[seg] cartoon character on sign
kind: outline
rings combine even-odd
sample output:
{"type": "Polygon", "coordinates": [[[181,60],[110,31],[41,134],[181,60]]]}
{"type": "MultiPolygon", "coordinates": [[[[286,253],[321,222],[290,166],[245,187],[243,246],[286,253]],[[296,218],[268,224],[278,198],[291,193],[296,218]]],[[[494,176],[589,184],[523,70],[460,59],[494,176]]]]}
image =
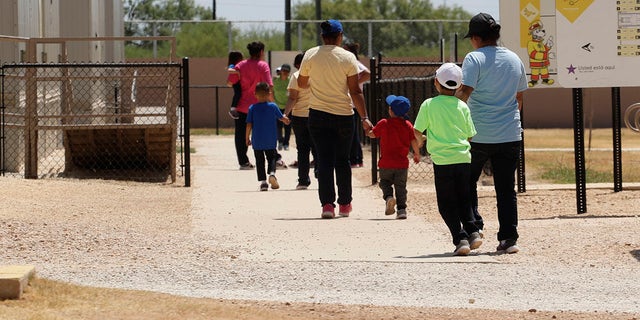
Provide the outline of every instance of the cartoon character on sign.
{"type": "Polygon", "coordinates": [[[546,31],[541,21],[535,20],[529,26],[529,30],[528,32],[531,38],[527,46],[529,58],[529,63],[531,71],[531,78],[528,84],[529,88],[535,86],[541,78],[543,84],[550,85],[554,83],[554,80],[549,78],[549,72],[548,67],[550,63],[550,51],[553,46],[553,37],[550,36],[549,38],[545,40],[546,31]]]}

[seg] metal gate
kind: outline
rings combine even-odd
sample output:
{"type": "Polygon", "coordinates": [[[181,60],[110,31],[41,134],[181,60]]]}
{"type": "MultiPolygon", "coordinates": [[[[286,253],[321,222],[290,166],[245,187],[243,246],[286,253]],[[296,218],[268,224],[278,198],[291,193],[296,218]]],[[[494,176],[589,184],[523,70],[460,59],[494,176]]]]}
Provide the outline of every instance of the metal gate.
{"type": "MultiPolygon", "coordinates": [[[[411,108],[408,114],[410,122],[414,123],[421,104],[424,100],[438,95],[433,82],[436,70],[441,66],[443,62],[415,61],[396,59],[385,61],[380,57],[370,59],[371,81],[364,87],[371,120],[374,124],[381,119],[388,116],[385,97],[390,94],[406,96],[411,102],[411,108]]],[[[417,181],[433,181],[433,168],[431,160],[426,150],[426,145],[421,148],[422,160],[418,165],[409,160],[408,182],[417,181]]],[[[524,135],[517,171],[517,182],[518,192],[526,192],[525,175],[524,135]]],[[[378,178],[377,173],[378,149],[377,140],[366,140],[375,141],[371,145],[371,170],[372,184],[377,183],[378,178]]],[[[490,165],[485,167],[484,174],[491,175],[490,165]]],[[[413,158],[410,153],[409,158],[413,158]]]]}
{"type": "MultiPolygon", "coordinates": [[[[388,108],[385,99],[389,94],[406,96],[411,102],[411,107],[408,113],[409,120],[413,123],[423,101],[438,94],[433,84],[436,69],[442,64],[441,62],[413,61],[398,59],[391,59],[384,61],[380,55],[377,59],[373,58],[370,60],[371,80],[365,87],[365,92],[371,120],[374,124],[381,119],[388,117],[388,108]]],[[[415,181],[433,181],[433,169],[431,160],[424,146],[421,151],[423,157],[420,163],[416,164],[411,161],[408,173],[408,182],[415,181]]],[[[372,184],[377,183],[377,162],[379,158],[377,140],[366,140],[371,142],[371,166],[372,184]]]]}
{"type": "Polygon", "coordinates": [[[28,178],[50,178],[57,177],[117,179],[162,182],[168,181],[175,182],[178,176],[183,177],[186,185],[190,185],[188,105],[188,60],[184,59],[182,63],[66,63],[54,64],[28,63],[6,64],[1,67],[0,146],[0,174],[28,178]]]}

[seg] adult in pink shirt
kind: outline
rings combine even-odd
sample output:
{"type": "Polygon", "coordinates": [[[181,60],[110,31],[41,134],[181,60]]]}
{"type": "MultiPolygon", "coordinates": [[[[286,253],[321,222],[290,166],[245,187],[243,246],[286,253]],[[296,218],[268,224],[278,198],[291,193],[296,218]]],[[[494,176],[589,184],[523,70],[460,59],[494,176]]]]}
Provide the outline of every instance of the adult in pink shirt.
{"type": "MultiPolygon", "coordinates": [[[[249,107],[253,104],[257,102],[254,92],[256,85],[260,82],[266,82],[270,87],[272,92],[273,84],[269,65],[263,60],[264,56],[264,44],[258,41],[250,43],[246,46],[251,57],[238,63],[234,67],[240,74],[240,82],[242,93],[236,109],[238,113],[238,119],[235,119],[235,146],[239,165],[241,170],[252,170],[253,166],[249,160],[247,153],[248,147],[245,142],[246,124],[246,120],[249,107]]],[[[272,95],[269,101],[273,101],[272,95]]]]}

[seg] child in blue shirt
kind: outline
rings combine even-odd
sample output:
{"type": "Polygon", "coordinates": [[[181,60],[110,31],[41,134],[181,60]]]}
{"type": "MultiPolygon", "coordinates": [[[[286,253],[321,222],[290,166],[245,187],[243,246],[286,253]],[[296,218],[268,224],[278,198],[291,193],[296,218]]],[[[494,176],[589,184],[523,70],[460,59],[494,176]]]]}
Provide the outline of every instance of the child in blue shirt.
{"type": "Polygon", "coordinates": [[[277,121],[279,120],[288,125],[290,121],[280,110],[278,106],[273,102],[269,102],[270,94],[270,87],[266,82],[261,82],[256,85],[255,94],[258,101],[249,107],[249,111],[247,117],[246,136],[246,144],[253,147],[256,163],[257,176],[260,183],[260,191],[267,191],[270,183],[272,189],[278,189],[279,185],[276,176],[275,178],[277,154],[276,148],[278,139],[277,134],[277,121]],[[269,174],[268,184],[265,169],[265,157],[267,162],[267,170],[269,174]]]}

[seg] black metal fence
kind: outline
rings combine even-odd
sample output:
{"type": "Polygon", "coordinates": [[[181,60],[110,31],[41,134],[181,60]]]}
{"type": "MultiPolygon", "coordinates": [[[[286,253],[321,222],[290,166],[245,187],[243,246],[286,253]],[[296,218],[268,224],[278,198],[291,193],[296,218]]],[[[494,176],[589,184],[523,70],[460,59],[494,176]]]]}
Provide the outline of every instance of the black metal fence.
{"type": "MultiPolygon", "coordinates": [[[[390,61],[384,61],[380,58],[370,60],[370,68],[372,73],[370,82],[365,87],[371,121],[375,123],[383,118],[388,117],[388,108],[385,99],[389,94],[405,96],[411,101],[411,108],[408,113],[409,119],[413,124],[423,101],[437,95],[433,82],[434,75],[441,62],[422,62],[404,61],[397,59],[390,61]]],[[[411,160],[414,156],[410,153],[409,181],[433,179],[433,169],[431,160],[424,146],[420,152],[423,156],[421,162],[416,164],[411,160]]],[[[377,183],[377,171],[378,149],[377,140],[371,140],[372,167],[372,183],[377,183]]]]}
{"type": "Polygon", "coordinates": [[[185,185],[189,185],[188,140],[188,123],[185,119],[188,114],[188,100],[183,73],[188,72],[188,63],[84,64],[15,64],[3,65],[1,69],[0,146],[0,170],[2,174],[28,178],[62,177],[119,179],[143,181],[175,182],[179,176],[185,178],[185,185]]]}

